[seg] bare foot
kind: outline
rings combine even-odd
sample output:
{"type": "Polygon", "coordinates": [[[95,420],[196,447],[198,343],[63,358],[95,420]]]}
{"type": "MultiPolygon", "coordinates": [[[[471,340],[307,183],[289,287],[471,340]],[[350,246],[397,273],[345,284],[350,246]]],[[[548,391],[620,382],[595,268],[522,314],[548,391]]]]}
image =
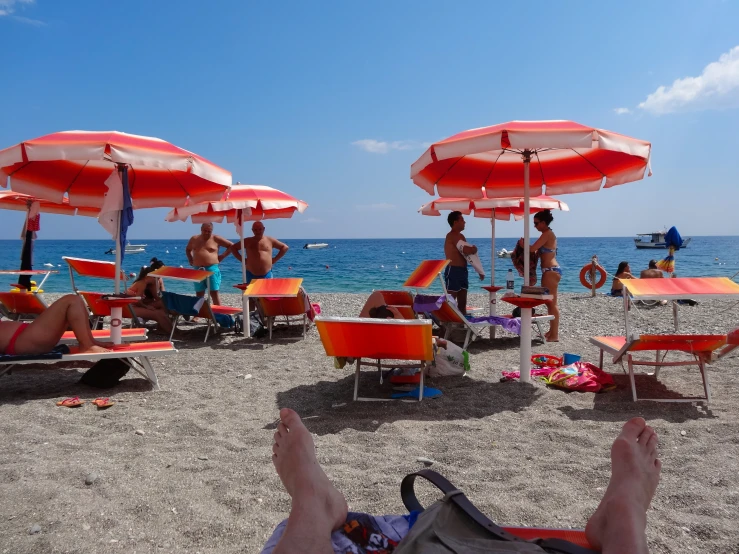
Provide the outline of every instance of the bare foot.
{"type": "Polygon", "coordinates": [[[79,352],[80,353],[88,354],[93,353],[106,353],[111,351],[113,346],[111,342],[111,348],[105,348],[96,344],[94,344],[86,348],[85,348],[80,345],[79,352]]]}
{"type": "Polygon", "coordinates": [[[612,472],[608,487],[599,506],[586,525],[586,536],[591,545],[606,554],[610,552],[628,552],[636,554],[647,553],[646,532],[646,514],[659,482],[661,463],[657,456],[658,437],[652,428],[641,418],[634,418],[625,423],[621,432],[614,442],[611,449],[612,472]]]}
{"type": "Polygon", "coordinates": [[[311,435],[296,412],[290,409],[283,408],[279,411],[281,421],[274,436],[273,455],[273,463],[282,482],[292,499],[292,507],[289,521],[298,518],[309,522],[315,534],[327,533],[326,536],[344,524],[348,510],[345,498],[334,486],[320,467],[315,454],[315,446],[311,435]]]}

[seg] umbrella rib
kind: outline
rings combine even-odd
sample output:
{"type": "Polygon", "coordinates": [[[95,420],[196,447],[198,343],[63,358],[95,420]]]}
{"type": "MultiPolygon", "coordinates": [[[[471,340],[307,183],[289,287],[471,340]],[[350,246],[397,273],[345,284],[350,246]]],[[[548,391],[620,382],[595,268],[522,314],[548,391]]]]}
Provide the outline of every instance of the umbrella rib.
{"type": "Polygon", "coordinates": [[[7,175],[10,177],[11,177],[18,171],[19,171],[24,168],[29,164],[32,162],[28,161],[22,165],[9,174],[7,175]]]}
{"type": "Polygon", "coordinates": [[[538,151],[535,151],[534,154],[535,155],[538,162],[539,167],[542,181],[543,184],[547,184],[546,183],[545,177],[543,171],[543,167],[538,154],[538,151]]]}
{"type": "Polygon", "coordinates": [[[69,184],[65,191],[66,195],[67,194],[69,193],[69,189],[73,186],[74,182],[77,180],[81,173],[89,162],[89,160],[86,160],[84,164],[80,169],[78,173],[77,173],[69,184]]]}
{"type": "MultiPolygon", "coordinates": [[[[444,178],[455,165],[465,157],[465,155],[463,155],[455,161],[435,182],[434,185],[438,187],[439,181],[444,178]]],[[[437,191],[438,193],[438,188],[437,191]]]]}
{"type": "Polygon", "coordinates": [[[589,164],[597,171],[601,174],[601,176],[605,178],[607,177],[598,167],[585,157],[574,149],[569,149],[571,150],[579,156],[589,164]]]}
{"type": "Polygon", "coordinates": [[[168,171],[170,175],[171,175],[173,179],[180,187],[184,193],[187,198],[190,196],[188,192],[185,188],[178,180],[169,168],[168,171]]]}
{"type": "Polygon", "coordinates": [[[492,166],[490,171],[486,177],[483,183],[482,188],[486,190],[486,187],[487,183],[491,176],[496,166],[498,161],[503,154],[504,153],[502,150],[501,152],[496,159],[492,166]]]}

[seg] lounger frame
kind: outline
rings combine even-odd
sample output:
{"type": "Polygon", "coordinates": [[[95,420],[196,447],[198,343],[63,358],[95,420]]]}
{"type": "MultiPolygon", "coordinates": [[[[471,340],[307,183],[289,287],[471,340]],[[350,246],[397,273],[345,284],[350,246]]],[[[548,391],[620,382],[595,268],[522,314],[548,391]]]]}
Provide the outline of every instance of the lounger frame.
{"type": "Polygon", "coordinates": [[[142,343],[147,347],[141,350],[132,350],[136,343],[128,345],[128,350],[114,350],[103,353],[94,353],[84,354],[76,353],[64,354],[61,358],[51,359],[33,359],[13,361],[0,361],[0,376],[11,373],[13,368],[19,365],[44,363],[49,364],[80,361],[91,361],[95,362],[104,359],[119,359],[151,383],[154,390],[160,390],[158,378],[149,358],[171,355],[178,352],[170,342],[164,343],[142,343]]]}

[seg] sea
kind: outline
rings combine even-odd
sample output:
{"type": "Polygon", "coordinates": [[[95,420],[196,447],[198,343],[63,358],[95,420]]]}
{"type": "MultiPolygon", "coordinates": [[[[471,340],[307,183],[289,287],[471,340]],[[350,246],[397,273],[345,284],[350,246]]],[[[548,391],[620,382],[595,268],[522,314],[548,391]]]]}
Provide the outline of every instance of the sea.
{"type": "MultiPolygon", "coordinates": [[[[443,238],[421,239],[317,239],[284,240],[291,249],[274,267],[275,277],[303,277],[306,291],[320,293],[367,293],[377,289],[392,289],[400,287],[421,260],[443,258],[443,238]],[[303,249],[305,243],[329,243],[327,248],[314,250],[303,249]]],[[[558,260],[563,270],[560,292],[585,292],[579,280],[580,270],[595,254],[608,273],[614,274],[620,261],[628,261],[635,274],[646,268],[650,259],[661,259],[667,255],[667,250],[640,250],[635,248],[632,237],[582,238],[564,237],[558,239],[558,260]]],[[[681,276],[735,276],[739,271],[739,239],[733,236],[695,236],[688,247],[675,253],[676,275],[681,276]]],[[[67,263],[62,260],[62,256],[114,261],[114,256],[105,253],[114,245],[111,240],[40,240],[34,242],[34,269],[53,269],[59,272],[49,277],[43,288],[46,292],[72,292],[67,263]]],[[[135,244],[146,244],[145,252],[125,255],[122,266],[127,274],[136,273],[154,256],[172,266],[188,266],[185,252],[186,240],[136,239],[135,244]]],[[[476,286],[490,283],[491,238],[468,238],[468,242],[478,245],[480,259],[486,271],[486,281],[481,283],[470,267],[470,292],[484,292],[476,286]]],[[[17,269],[20,265],[21,240],[0,240],[0,269],[17,269]]],[[[223,276],[222,292],[239,292],[231,286],[241,282],[240,263],[230,256],[220,265],[223,276]]],[[[106,280],[76,279],[78,289],[112,293],[112,284],[106,280]]],[[[513,267],[510,258],[495,258],[495,283],[504,287],[508,270],[513,267]]],[[[188,283],[167,281],[166,288],[176,292],[192,292],[192,286],[188,283]]],[[[495,250],[514,249],[516,238],[498,238],[495,250]]],[[[0,275],[0,289],[7,290],[10,284],[17,282],[17,277],[0,275]]],[[[514,270],[516,290],[523,281],[514,270]]],[[[610,280],[601,292],[609,290],[610,280]]]]}

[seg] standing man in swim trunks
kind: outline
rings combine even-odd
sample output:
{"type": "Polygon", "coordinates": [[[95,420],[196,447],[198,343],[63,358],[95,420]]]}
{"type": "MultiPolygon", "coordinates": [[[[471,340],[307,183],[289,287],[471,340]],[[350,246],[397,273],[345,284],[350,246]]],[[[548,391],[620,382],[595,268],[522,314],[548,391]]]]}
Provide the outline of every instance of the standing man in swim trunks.
{"type": "Polygon", "coordinates": [[[206,285],[206,280],[195,284],[196,295],[200,297],[204,296],[208,284],[209,286],[213,305],[220,305],[219,291],[222,277],[218,264],[229,255],[233,243],[213,233],[213,223],[204,223],[201,227],[201,234],[191,237],[186,247],[186,255],[191,266],[213,272],[206,285]],[[220,246],[226,249],[223,254],[219,255],[220,246]]]}
{"type": "MultiPolygon", "coordinates": [[[[467,261],[457,247],[457,243],[461,240],[467,242],[462,232],[465,228],[465,221],[461,212],[453,211],[448,215],[448,220],[451,230],[446,236],[444,246],[445,259],[451,260],[444,273],[444,279],[447,290],[456,300],[462,314],[466,316],[467,302],[467,293],[469,286],[467,261]]],[[[472,245],[463,247],[464,254],[476,254],[478,248],[472,245]]]]}
{"type": "MultiPolygon", "coordinates": [[[[253,279],[269,279],[273,277],[272,270],[273,265],[287,253],[289,247],[275,238],[264,235],[265,227],[261,221],[255,221],[252,226],[253,237],[244,238],[244,246],[246,254],[246,282],[247,286],[253,279]],[[273,258],[273,250],[278,250],[278,252],[273,258]]],[[[240,243],[236,243],[231,247],[231,251],[236,258],[241,261],[240,243]]]]}

